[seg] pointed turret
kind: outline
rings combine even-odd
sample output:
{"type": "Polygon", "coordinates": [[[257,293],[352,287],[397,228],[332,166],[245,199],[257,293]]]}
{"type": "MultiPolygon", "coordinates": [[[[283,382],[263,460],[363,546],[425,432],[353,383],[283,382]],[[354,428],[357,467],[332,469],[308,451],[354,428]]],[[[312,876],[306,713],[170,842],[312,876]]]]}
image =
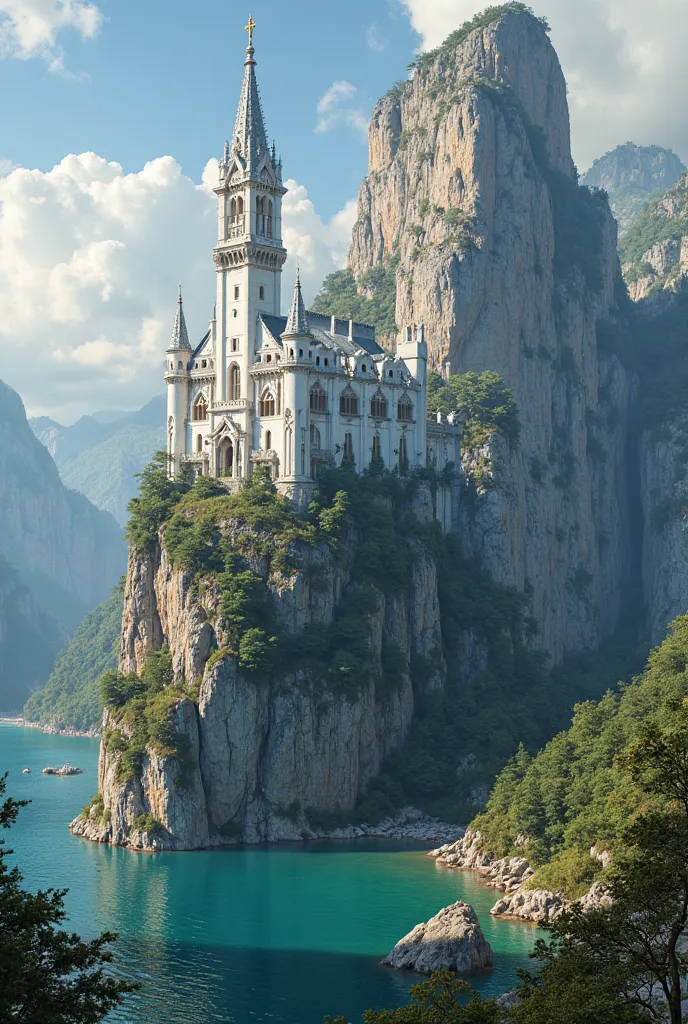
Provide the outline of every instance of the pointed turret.
{"type": "Polygon", "coordinates": [[[293,298],[285,330],[282,337],[307,337],[312,336],[310,331],[307,312],[303,300],[301,289],[299,268],[297,272],[293,298]]]}
{"type": "Polygon", "coordinates": [[[254,57],[255,51],[252,41],[253,28],[255,23],[251,17],[247,29],[249,33],[249,43],[246,54],[244,79],[236,118],[232,148],[241,157],[247,172],[258,171],[260,159],[264,156],[274,169],[268,141],[255,71],[256,63],[254,57]]]}
{"type": "Polygon", "coordinates": [[[177,349],[191,352],[191,348],[183,310],[182,292],[180,284],[179,288],[178,305],[168,351],[177,349]]]}

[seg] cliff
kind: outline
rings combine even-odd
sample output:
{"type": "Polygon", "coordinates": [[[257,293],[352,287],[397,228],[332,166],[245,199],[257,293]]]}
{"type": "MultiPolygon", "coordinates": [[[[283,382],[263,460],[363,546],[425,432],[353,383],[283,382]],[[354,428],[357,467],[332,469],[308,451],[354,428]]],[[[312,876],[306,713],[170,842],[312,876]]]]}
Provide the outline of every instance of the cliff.
{"type": "Polygon", "coordinates": [[[612,211],[619,224],[620,232],[625,232],[632,226],[649,200],[672,188],[686,171],[686,167],[674,152],[659,146],[640,146],[629,142],[619,146],[597,159],[581,179],[582,183],[588,187],[602,189],[608,194],[612,211]]]}
{"type": "Polygon", "coordinates": [[[688,174],[683,174],[672,188],[648,202],[631,229],[620,240],[620,254],[624,275],[631,297],[637,302],[644,300],[649,312],[663,308],[680,289],[688,271],[688,174]]]}
{"type": "Polygon", "coordinates": [[[27,587],[22,584],[18,573],[4,557],[0,554],[0,713],[15,714],[20,712],[26,696],[42,684],[50,671],[56,655],[65,640],[65,635],[56,620],[41,609],[27,587]]]}
{"type": "Polygon", "coordinates": [[[418,695],[443,686],[437,571],[428,548],[409,537],[401,549],[390,530],[388,558],[401,560],[393,587],[389,570],[379,569],[377,586],[362,568],[367,540],[349,519],[338,540],[298,519],[287,502],[272,495],[268,500],[281,523],[279,532],[256,523],[254,502],[261,493],[259,483],[235,498],[217,496],[202,565],[193,570],[174,540],[180,522],[162,527],[153,549],[146,555],[131,553],[125,590],[120,655],[120,687],[132,678],[147,679],[152,652],[169,651],[169,676],[154,702],[111,699],[105,711],[99,769],[99,800],[89,814],[73,823],[73,831],[88,838],[131,846],[178,850],[231,842],[299,839],[317,826],[321,817],[351,810],[381,767],[384,759],[406,736],[418,695]],[[435,664],[413,686],[409,667],[413,661],[430,664],[435,664]],[[156,699],[163,701],[162,727],[152,719],[156,699]],[[226,569],[218,574],[209,568],[222,551],[226,569]],[[263,629],[248,623],[247,599],[263,629]],[[141,734],[141,720],[147,716],[148,728],[141,734]]]}
{"type": "Polygon", "coordinates": [[[120,529],[111,516],[97,509],[83,496],[67,489],[61,482],[58,471],[48,452],[30,430],[20,396],[0,381],[0,519],[4,526],[0,538],[0,550],[15,566],[41,606],[73,630],[86,612],[104,600],[124,569],[126,554],[120,529]]]}
{"type": "Polygon", "coordinates": [[[431,367],[443,372],[495,370],[513,390],[521,414],[521,445],[509,451],[502,444],[468,456],[490,464],[489,484],[465,510],[463,529],[467,546],[499,581],[530,593],[530,611],[540,626],[536,642],[559,661],[565,652],[594,646],[615,627],[633,563],[629,542],[626,446],[631,380],[618,359],[598,344],[598,328],[626,329],[616,301],[623,293],[616,252],[616,227],[605,198],[577,185],[570,149],[566,87],[559,63],[542,23],[527,13],[505,12],[489,23],[455,32],[440,49],[420,57],[411,80],[387,94],[374,109],[370,130],[369,173],[361,188],[349,259],[350,268],[359,283],[377,266],[396,268],[396,324],[424,320],[431,367]]]}

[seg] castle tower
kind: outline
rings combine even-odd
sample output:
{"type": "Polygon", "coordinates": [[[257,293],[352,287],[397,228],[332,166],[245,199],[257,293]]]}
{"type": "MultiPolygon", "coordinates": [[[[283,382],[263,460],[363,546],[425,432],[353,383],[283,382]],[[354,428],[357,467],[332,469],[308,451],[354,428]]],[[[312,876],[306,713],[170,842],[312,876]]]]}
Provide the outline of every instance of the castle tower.
{"type": "Polygon", "coordinates": [[[226,144],[220,167],[220,180],[214,191],[218,197],[218,241],[213,253],[217,272],[217,317],[215,351],[216,381],[215,402],[231,404],[249,401],[249,367],[254,363],[257,319],[259,313],[279,315],[281,274],[287,254],[282,245],[281,202],[286,190],[282,183],[282,169],[273,147],[269,148],[256,77],[253,41],[254,20],[250,16],[247,28],[249,35],[243,83],[232,141],[226,144]],[[237,375],[237,366],[241,387],[241,395],[229,384],[237,375]]]}
{"type": "Polygon", "coordinates": [[[302,296],[299,271],[297,270],[294,292],[285,330],[281,335],[284,351],[284,456],[283,481],[294,485],[294,495],[298,498],[299,486],[311,481],[310,453],[309,374],[312,369],[312,349],[314,342],[302,296]]]}
{"type": "Polygon", "coordinates": [[[176,315],[169,345],[166,351],[166,369],[164,377],[167,384],[167,451],[170,458],[170,472],[173,476],[179,469],[181,457],[186,454],[186,421],[188,405],[188,377],[187,368],[192,352],[183,309],[182,294],[180,285],[176,315]]]}

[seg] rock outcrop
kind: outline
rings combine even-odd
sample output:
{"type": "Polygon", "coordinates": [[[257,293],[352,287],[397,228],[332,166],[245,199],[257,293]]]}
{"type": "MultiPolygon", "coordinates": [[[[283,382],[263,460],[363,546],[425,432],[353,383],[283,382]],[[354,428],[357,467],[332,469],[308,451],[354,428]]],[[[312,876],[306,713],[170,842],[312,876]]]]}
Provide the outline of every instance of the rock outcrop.
{"type": "MultiPolygon", "coordinates": [[[[131,740],[134,725],[106,711],[99,767],[99,788],[108,817],[105,822],[99,807],[73,824],[73,831],[88,838],[134,847],[181,850],[241,841],[297,840],[315,834],[318,812],[350,811],[389,753],[404,740],[414,710],[414,690],[408,670],[380,694],[373,680],[359,684],[355,693],[341,691],[304,669],[284,669],[273,682],[259,681],[240,669],[236,655],[230,650],[216,582],[194,587],[190,574],[175,568],[161,545],[153,557],[130,556],[125,596],[119,669],[140,674],[149,651],[169,647],[177,683],[197,682],[198,700],[181,699],[175,708],[174,730],[184,738],[183,769],[178,758],[161,756],[149,745],[138,770],[122,781],[121,746],[131,740]],[[155,835],[135,823],[153,820],[159,825],[155,835]],[[113,728],[123,735],[118,745],[107,742],[113,728]]],[[[268,574],[260,536],[233,520],[223,524],[222,531],[243,554],[251,570],[267,579],[273,613],[285,633],[293,635],[331,626],[343,597],[355,597],[358,586],[350,581],[358,541],[354,535],[336,557],[327,545],[294,545],[291,555],[300,568],[290,575],[268,574]]],[[[370,655],[382,678],[383,640],[403,653],[408,666],[413,656],[424,660],[441,646],[436,566],[428,550],[419,542],[410,538],[412,556],[406,588],[390,595],[377,590],[370,618],[370,655]]],[[[421,691],[443,686],[443,668],[440,663],[420,685],[421,691]]]]}
{"type": "Polygon", "coordinates": [[[660,309],[679,291],[688,273],[688,174],[684,173],[672,188],[648,203],[638,220],[636,227],[622,237],[620,250],[623,272],[631,298],[637,302],[645,301],[645,307],[660,309]]]}
{"type": "Polygon", "coordinates": [[[476,871],[485,884],[506,893],[510,893],[516,890],[534,874],[525,857],[496,858],[484,849],[483,839],[479,831],[468,830],[465,835],[454,843],[448,844],[430,852],[428,856],[433,857],[437,862],[446,866],[476,871]]]}
{"type": "Polygon", "coordinates": [[[551,922],[560,916],[566,904],[565,898],[561,894],[541,889],[520,889],[508,896],[498,901],[490,911],[491,915],[496,916],[523,920],[538,924],[551,922]]]}
{"type": "Polygon", "coordinates": [[[616,624],[631,565],[625,451],[630,380],[618,359],[598,348],[597,324],[619,319],[616,300],[620,285],[616,248],[616,226],[605,199],[577,186],[571,157],[565,81],[555,53],[539,20],[527,14],[511,12],[422,61],[410,82],[392,91],[376,105],[371,121],[369,173],[360,190],[349,263],[357,279],[373,266],[395,261],[397,278],[396,323],[424,320],[431,368],[442,372],[496,370],[513,390],[521,413],[521,444],[511,447],[499,441],[477,457],[491,462],[490,485],[465,511],[462,527],[468,551],[480,557],[496,579],[530,593],[530,612],[540,625],[536,643],[560,660],[564,652],[595,646],[616,624]],[[589,224],[590,244],[581,251],[565,225],[569,217],[589,224]]]}
{"type": "Polygon", "coordinates": [[[383,963],[398,970],[409,970],[429,974],[437,970],[448,969],[458,974],[474,973],[491,968],[493,964],[492,949],[483,934],[475,911],[466,903],[459,901],[441,910],[426,922],[417,925],[414,929],[398,942],[383,963]]]}
{"type": "Polygon", "coordinates": [[[677,155],[672,151],[660,146],[640,146],[628,141],[596,160],[582,178],[582,183],[589,187],[603,189],[609,196],[611,208],[622,232],[630,228],[649,199],[658,193],[672,188],[687,169],[677,155]]]}

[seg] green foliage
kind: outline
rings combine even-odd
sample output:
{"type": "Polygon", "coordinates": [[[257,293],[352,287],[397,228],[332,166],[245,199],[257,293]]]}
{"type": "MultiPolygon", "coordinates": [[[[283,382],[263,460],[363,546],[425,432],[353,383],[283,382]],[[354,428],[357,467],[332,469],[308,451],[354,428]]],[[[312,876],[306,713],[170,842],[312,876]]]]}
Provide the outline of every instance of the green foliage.
{"type": "Polygon", "coordinates": [[[381,337],[393,337],[397,330],[395,319],[396,297],[396,267],[399,261],[396,257],[367,270],[357,282],[350,270],[335,271],[327,276],[311,307],[314,312],[338,317],[344,319],[350,318],[374,326],[381,337]]]}
{"type": "Polygon", "coordinates": [[[104,671],[115,669],[117,662],[117,651],[122,619],[122,588],[120,584],[105,602],[88,614],[79,627],[72,640],[60,653],[44,688],[31,695],[24,708],[24,715],[27,721],[53,726],[58,729],[82,731],[98,730],[101,722],[103,706],[97,681],[104,671]]]}
{"type": "MultiPolygon", "coordinates": [[[[433,973],[428,980],[410,987],[410,1004],[394,1010],[368,1011],[363,1014],[363,1024],[501,1024],[502,1015],[494,1000],[484,998],[472,990],[467,982],[458,978],[448,970],[441,970],[433,973]]],[[[346,1024],[346,1019],[325,1017],[325,1024],[346,1024]]]]}
{"type": "MultiPolygon", "coordinates": [[[[18,867],[8,865],[9,851],[2,840],[0,844],[0,1021],[21,1021],[27,1024],[92,1024],[103,1019],[122,1002],[125,995],[136,990],[137,986],[112,975],[108,969],[112,959],[111,945],[117,936],[107,932],[85,943],[76,933],[68,933],[61,927],[67,917],[64,907],[65,890],[40,890],[34,893],[21,888],[22,876],[18,867]]],[[[7,829],[15,823],[19,810],[27,803],[5,799],[0,806],[0,827],[7,829]]],[[[6,775],[0,778],[0,797],[5,797],[6,775]]]]}
{"type": "MultiPolygon", "coordinates": [[[[429,68],[439,59],[450,59],[453,55],[454,50],[474,31],[484,28],[495,22],[504,15],[512,13],[525,13],[535,18],[532,8],[524,3],[514,0],[506,3],[489,7],[475,16],[449,35],[440,46],[432,50],[422,53],[409,65],[409,69],[422,72],[429,68]]],[[[550,31],[545,18],[536,18],[545,31],[550,31]]]]}
{"type": "Polygon", "coordinates": [[[471,372],[450,375],[446,380],[436,373],[429,373],[427,393],[427,407],[429,412],[460,412],[466,417],[461,444],[468,449],[478,447],[486,442],[493,433],[500,433],[514,445],[518,443],[520,432],[518,409],[511,390],[506,387],[501,377],[493,371],[484,371],[480,373],[471,372]]]}
{"type": "Polygon", "coordinates": [[[669,240],[679,242],[688,231],[688,177],[684,176],[672,190],[671,214],[666,204],[666,193],[662,193],[656,198],[648,203],[628,231],[623,234],[619,241],[619,252],[622,263],[630,263],[636,266],[641,263],[644,256],[654,245],[669,240]]]}
{"type": "Polygon", "coordinates": [[[164,831],[164,827],[160,821],[153,815],[149,813],[137,816],[133,821],[133,828],[143,832],[148,833],[152,838],[164,831]]]}
{"type": "Polygon", "coordinates": [[[650,722],[658,729],[670,725],[675,714],[671,702],[688,698],[688,617],[676,618],[664,643],[651,654],[644,673],[627,684],[621,684],[597,702],[587,701],[576,706],[571,729],[556,736],[535,758],[510,763],[498,779],[484,813],[475,822],[492,850],[506,855],[518,834],[529,837],[525,854],[539,869],[532,884],[558,879],[564,892],[577,892],[591,878],[590,865],[598,875],[603,867],[589,858],[588,851],[594,844],[615,854],[620,848],[627,823],[633,820],[642,804],[637,787],[620,767],[618,757],[646,728],[650,722]]]}
{"type": "Polygon", "coordinates": [[[169,474],[169,457],[165,451],[156,452],[152,460],[138,476],[140,482],[138,495],[129,502],[128,509],[130,516],[126,532],[127,538],[134,549],[141,554],[148,554],[154,550],[160,525],[167,520],[178,501],[191,488],[191,474],[184,473],[172,479],[169,474]]]}

